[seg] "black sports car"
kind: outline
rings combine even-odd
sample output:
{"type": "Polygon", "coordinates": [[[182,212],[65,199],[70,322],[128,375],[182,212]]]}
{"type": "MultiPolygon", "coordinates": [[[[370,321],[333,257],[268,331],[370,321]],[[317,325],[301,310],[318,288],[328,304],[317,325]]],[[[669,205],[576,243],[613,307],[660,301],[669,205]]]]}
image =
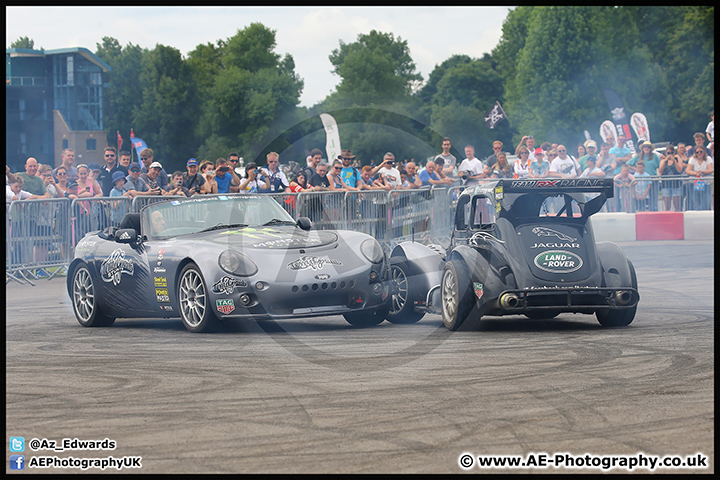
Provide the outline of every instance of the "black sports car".
{"type": "Polygon", "coordinates": [[[391,252],[391,305],[387,317],[390,322],[405,323],[418,321],[426,312],[441,313],[445,326],[452,331],[471,318],[470,326],[475,325],[482,316],[525,315],[530,318],[552,318],[563,312],[594,314],[602,326],[625,326],[633,321],[639,299],[636,275],[632,264],[616,244],[609,242],[596,243],[589,217],[601,209],[607,199],[613,196],[613,179],[580,179],[498,180],[465,189],[459,197],[454,217],[454,224],[449,249],[404,241],[391,252]]]}
{"type": "Polygon", "coordinates": [[[388,306],[387,260],[381,246],[374,238],[358,232],[312,230],[310,220],[302,216],[296,221],[272,198],[259,195],[222,196],[218,195],[167,201],[148,205],[139,213],[126,214],[119,226],[88,234],[76,246],[74,259],[69,266],[67,285],[77,319],[84,326],[109,326],[117,318],[180,317],[188,331],[199,332],[211,330],[219,319],[245,318],[276,319],[342,314],[352,325],[365,326],[382,323],[388,306]]]}

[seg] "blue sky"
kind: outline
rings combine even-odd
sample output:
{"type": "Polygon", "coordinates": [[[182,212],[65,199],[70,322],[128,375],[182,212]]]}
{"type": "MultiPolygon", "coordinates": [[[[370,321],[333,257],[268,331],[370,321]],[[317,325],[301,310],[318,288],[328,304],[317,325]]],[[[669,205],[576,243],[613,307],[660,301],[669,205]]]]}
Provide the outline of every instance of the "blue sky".
{"type": "Polygon", "coordinates": [[[492,51],[501,37],[503,22],[509,10],[508,6],[453,7],[163,7],[6,7],[6,47],[19,37],[26,36],[34,40],[36,48],[52,49],[83,46],[93,52],[104,36],[115,37],[123,47],[129,43],[150,49],[159,44],[176,48],[185,56],[198,45],[227,39],[256,21],[276,31],[276,52],[282,56],[288,53],[294,57],[297,73],[304,79],[305,87],[299,103],[304,106],[312,106],[334,90],[340,78],[333,74],[328,57],[341,41],[348,43],[356,41],[359,34],[365,34],[374,29],[384,33],[391,33],[407,42],[418,72],[426,79],[434,67],[454,54],[466,54],[477,59],[492,51]]]}

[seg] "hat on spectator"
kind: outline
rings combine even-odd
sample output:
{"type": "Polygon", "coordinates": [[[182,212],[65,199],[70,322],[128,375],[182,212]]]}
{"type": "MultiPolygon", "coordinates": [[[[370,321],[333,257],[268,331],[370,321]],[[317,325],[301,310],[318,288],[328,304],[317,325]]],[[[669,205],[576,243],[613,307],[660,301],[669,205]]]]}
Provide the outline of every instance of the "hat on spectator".
{"type": "Polygon", "coordinates": [[[78,183],[72,180],[67,182],[66,189],[68,189],[73,188],[78,186],[78,183]]]}
{"type": "Polygon", "coordinates": [[[190,158],[187,163],[187,166],[191,166],[192,165],[196,166],[198,165],[198,161],[194,158],[190,158]]]}
{"type": "Polygon", "coordinates": [[[121,171],[117,171],[113,173],[112,178],[112,182],[114,183],[119,180],[122,179],[124,180],[125,178],[125,174],[121,171]]]}
{"type": "Polygon", "coordinates": [[[152,162],[149,167],[150,168],[158,168],[162,169],[162,165],[158,162],[152,162]]]}
{"type": "Polygon", "coordinates": [[[537,147],[534,152],[536,156],[537,155],[544,154],[544,152],[542,148],[541,147],[537,147]]]}
{"type": "Polygon", "coordinates": [[[655,146],[651,143],[652,142],[645,140],[641,145],[641,147],[650,146],[652,148],[655,146]]]}
{"type": "Polygon", "coordinates": [[[128,169],[129,170],[133,168],[134,167],[141,168],[139,163],[137,162],[133,162],[129,164],[128,169]]]}
{"type": "Polygon", "coordinates": [[[352,154],[351,150],[347,149],[343,149],[341,153],[338,157],[338,159],[349,158],[347,159],[352,159],[356,158],[356,156],[352,154]]]}
{"type": "Polygon", "coordinates": [[[588,148],[592,147],[593,148],[597,148],[597,143],[593,140],[587,140],[585,143],[585,147],[588,148]]]}
{"type": "Polygon", "coordinates": [[[89,163],[88,166],[89,170],[92,171],[100,171],[101,169],[101,167],[96,163],[89,163]]]}
{"type": "Polygon", "coordinates": [[[593,162],[597,162],[597,157],[594,155],[590,155],[586,160],[587,162],[591,161],[593,162]]]}

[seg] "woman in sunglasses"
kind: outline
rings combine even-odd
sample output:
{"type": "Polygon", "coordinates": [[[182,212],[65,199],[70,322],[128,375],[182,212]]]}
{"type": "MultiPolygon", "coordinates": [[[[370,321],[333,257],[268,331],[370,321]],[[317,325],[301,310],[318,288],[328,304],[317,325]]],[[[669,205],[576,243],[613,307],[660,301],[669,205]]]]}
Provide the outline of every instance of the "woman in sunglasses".
{"type": "Polygon", "coordinates": [[[666,211],[670,211],[672,203],[675,212],[679,212],[681,203],[681,189],[680,180],[669,180],[667,178],[684,174],[685,166],[682,160],[675,153],[675,149],[672,145],[668,145],[658,168],[658,174],[663,177],[661,191],[666,211]]]}

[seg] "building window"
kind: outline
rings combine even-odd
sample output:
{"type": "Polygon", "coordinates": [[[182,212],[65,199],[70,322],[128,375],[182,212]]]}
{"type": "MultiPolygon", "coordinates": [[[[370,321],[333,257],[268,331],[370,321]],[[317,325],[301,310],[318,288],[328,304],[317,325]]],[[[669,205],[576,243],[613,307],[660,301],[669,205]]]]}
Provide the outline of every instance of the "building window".
{"type": "Polygon", "coordinates": [[[92,151],[96,150],[96,139],[92,138],[88,138],[90,139],[86,139],[86,150],[91,151],[92,151]]]}

